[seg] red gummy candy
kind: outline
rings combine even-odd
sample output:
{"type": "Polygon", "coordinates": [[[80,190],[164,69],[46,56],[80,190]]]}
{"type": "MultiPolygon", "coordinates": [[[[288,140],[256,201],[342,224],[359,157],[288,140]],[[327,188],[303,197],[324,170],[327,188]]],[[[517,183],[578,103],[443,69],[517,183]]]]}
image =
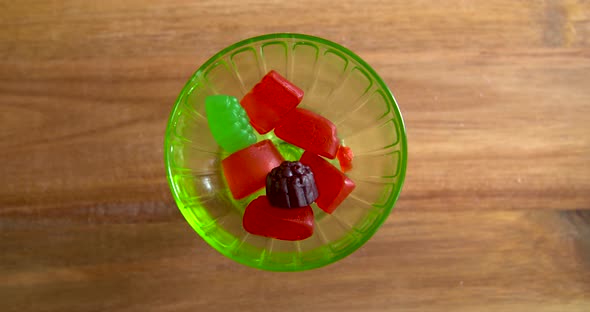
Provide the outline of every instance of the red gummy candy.
{"type": "Polygon", "coordinates": [[[275,130],[275,134],[280,138],[287,142],[319,155],[334,159],[339,147],[339,141],[336,132],[336,126],[327,119],[317,114],[305,109],[296,108],[292,111],[282,120],[280,125],[275,130]]]}
{"type": "Polygon", "coordinates": [[[284,160],[279,152],[270,140],[265,140],[233,153],[222,161],[223,172],[233,196],[237,199],[243,198],[264,187],[266,183],[266,175],[274,168],[280,165],[284,160]]]}
{"type": "Polygon", "coordinates": [[[339,161],[341,169],[343,172],[347,172],[351,170],[353,166],[352,165],[352,161],[354,157],[354,153],[352,151],[350,147],[341,146],[338,151],[337,153],[337,157],[339,161]]]}
{"type": "Polygon", "coordinates": [[[264,134],[272,130],[278,125],[282,118],[299,104],[303,97],[303,91],[297,87],[273,70],[272,70],[262,78],[261,82],[255,85],[251,91],[241,100],[241,104],[249,116],[251,124],[260,134],[264,134]]]}
{"type": "Polygon", "coordinates": [[[261,196],[250,202],[246,209],[243,218],[243,226],[246,231],[252,234],[283,240],[293,241],[306,239],[313,234],[314,224],[314,217],[312,208],[309,206],[285,209],[271,206],[266,196],[261,196]]]}
{"type": "Polygon", "coordinates": [[[327,161],[316,155],[307,151],[301,157],[300,162],[310,167],[314,175],[319,196],[316,201],[317,205],[323,210],[328,213],[332,213],[355,188],[354,182],[347,177],[339,170],[327,161]]]}

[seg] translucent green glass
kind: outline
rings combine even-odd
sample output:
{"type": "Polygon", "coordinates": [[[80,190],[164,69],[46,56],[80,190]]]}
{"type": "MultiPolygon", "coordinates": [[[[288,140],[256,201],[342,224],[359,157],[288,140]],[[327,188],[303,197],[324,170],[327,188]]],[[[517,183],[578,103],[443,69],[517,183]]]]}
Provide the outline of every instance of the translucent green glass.
{"type": "MultiPolygon", "coordinates": [[[[165,136],[165,162],[168,180],[177,205],[188,222],[201,237],[222,254],[240,263],[261,269],[279,271],[298,271],[320,267],[336,261],[350,254],[364,244],[377,230],[389,215],[400,193],[404,181],[407,158],[407,146],[404,123],[396,102],[387,86],[371,67],[351,51],[328,40],[302,34],[270,34],[241,41],[222,50],[202,65],[184,87],[171,113],[165,136]],[[242,217],[245,207],[251,200],[264,193],[263,189],[242,200],[234,200],[228,190],[219,162],[228,155],[217,143],[209,130],[204,99],[213,94],[227,94],[240,99],[272,68],[305,91],[305,96],[299,107],[309,109],[329,119],[337,126],[339,138],[354,151],[353,169],[347,174],[358,186],[333,214],[327,214],[313,204],[316,224],[313,236],[305,240],[294,242],[277,240],[248,234],[242,227],[242,217]]],[[[271,139],[287,160],[297,160],[304,151],[282,141],[271,132],[257,138],[271,139]]]]}

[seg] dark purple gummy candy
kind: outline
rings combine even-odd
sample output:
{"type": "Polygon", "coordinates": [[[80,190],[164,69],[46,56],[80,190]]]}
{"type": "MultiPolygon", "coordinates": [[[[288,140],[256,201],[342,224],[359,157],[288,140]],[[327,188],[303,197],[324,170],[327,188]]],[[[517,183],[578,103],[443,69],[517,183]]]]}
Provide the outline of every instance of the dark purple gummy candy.
{"type": "Polygon", "coordinates": [[[291,208],[304,207],[309,205],[317,199],[318,193],[313,173],[309,167],[297,161],[295,162],[284,161],[281,165],[272,169],[266,178],[266,191],[267,197],[271,205],[276,207],[291,208]]]}

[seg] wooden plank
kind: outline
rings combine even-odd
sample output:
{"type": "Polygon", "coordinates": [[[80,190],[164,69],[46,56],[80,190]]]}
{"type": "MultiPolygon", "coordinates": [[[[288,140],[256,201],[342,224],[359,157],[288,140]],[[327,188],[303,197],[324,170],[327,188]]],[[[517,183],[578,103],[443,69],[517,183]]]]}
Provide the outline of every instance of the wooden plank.
{"type": "Polygon", "coordinates": [[[297,2],[156,0],[50,1],[0,1],[0,198],[0,311],[444,311],[590,311],[590,88],[590,2],[585,0],[493,1],[310,1],[297,2]],[[391,218],[366,246],[337,264],[309,272],[282,274],[251,270],[219,255],[202,241],[182,219],[169,193],[163,162],[163,136],[170,109],[189,76],[215,52],[240,39],[271,32],[308,33],[336,41],[356,52],[375,68],[397,96],[408,131],[409,159],[405,188],[391,218]]]}
{"type": "Polygon", "coordinates": [[[25,226],[4,231],[0,240],[0,275],[0,301],[4,305],[3,311],[97,311],[102,310],[135,311],[225,311],[237,309],[245,311],[496,311],[586,311],[590,306],[590,214],[586,212],[561,211],[434,212],[400,211],[394,213],[374,238],[357,252],[338,263],[320,269],[293,274],[265,272],[238,265],[220,255],[205,243],[180,219],[164,223],[86,225],[48,224],[31,228],[25,226]]]}
{"type": "MultiPolygon", "coordinates": [[[[590,139],[590,94],[585,88],[590,82],[590,59],[587,53],[542,51],[528,54],[523,51],[509,55],[461,53],[457,55],[395,54],[392,61],[383,53],[368,54],[396,93],[408,128],[409,154],[408,179],[400,205],[425,209],[511,209],[534,208],[585,209],[590,207],[590,139]]],[[[0,96],[5,118],[0,157],[4,165],[2,178],[6,187],[0,190],[0,205],[18,209],[20,214],[36,208],[43,215],[43,208],[72,207],[88,204],[114,204],[124,202],[168,202],[169,196],[163,172],[163,134],[170,109],[179,91],[195,66],[188,58],[178,64],[167,58],[146,57],[128,61],[46,61],[24,65],[0,65],[0,96]],[[36,72],[39,78],[18,77],[17,66],[25,73],[36,72]]]]}

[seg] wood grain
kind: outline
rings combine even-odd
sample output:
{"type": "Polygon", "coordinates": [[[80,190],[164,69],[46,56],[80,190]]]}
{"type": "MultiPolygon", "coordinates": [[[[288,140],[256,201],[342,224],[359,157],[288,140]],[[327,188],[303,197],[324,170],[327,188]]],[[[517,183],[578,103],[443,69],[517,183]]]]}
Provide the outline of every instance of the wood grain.
{"type": "Polygon", "coordinates": [[[39,1],[0,1],[0,220],[0,311],[279,311],[590,311],[590,74],[590,0],[537,1],[338,1],[239,1],[139,0],[90,2],[71,0],[39,1]],[[410,147],[406,184],[393,214],[374,238],[362,249],[341,262],[322,269],[294,274],[280,274],[257,271],[241,266],[217,254],[193,232],[178,213],[166,183],[163,161],[163,136],[169,112],[179,92],[192,72],[215,52],[236,41],[269,32],[298,32],[321,36],[347,46],[371,64],[393,90],[405,119],[410,147]]]}
{"type": "Polygon", "coordinates": [[[3,233],[0,248],[12,252],[0,256],[1,263],[0,300],[12,311],[48,310],[55,311],[229,311],[233,310],[250,311],[448,311],[587,311],[590,289],[589,212],[553,211],[457,212],[428,212],[398,210],[374,238],[355,254],[334,265],[306,272],[287,274],[259,271],[238,265],[220,255],[205,243],[181,220],[164,223],[40,226],[30,230],[8,230],[3,233]]]}

